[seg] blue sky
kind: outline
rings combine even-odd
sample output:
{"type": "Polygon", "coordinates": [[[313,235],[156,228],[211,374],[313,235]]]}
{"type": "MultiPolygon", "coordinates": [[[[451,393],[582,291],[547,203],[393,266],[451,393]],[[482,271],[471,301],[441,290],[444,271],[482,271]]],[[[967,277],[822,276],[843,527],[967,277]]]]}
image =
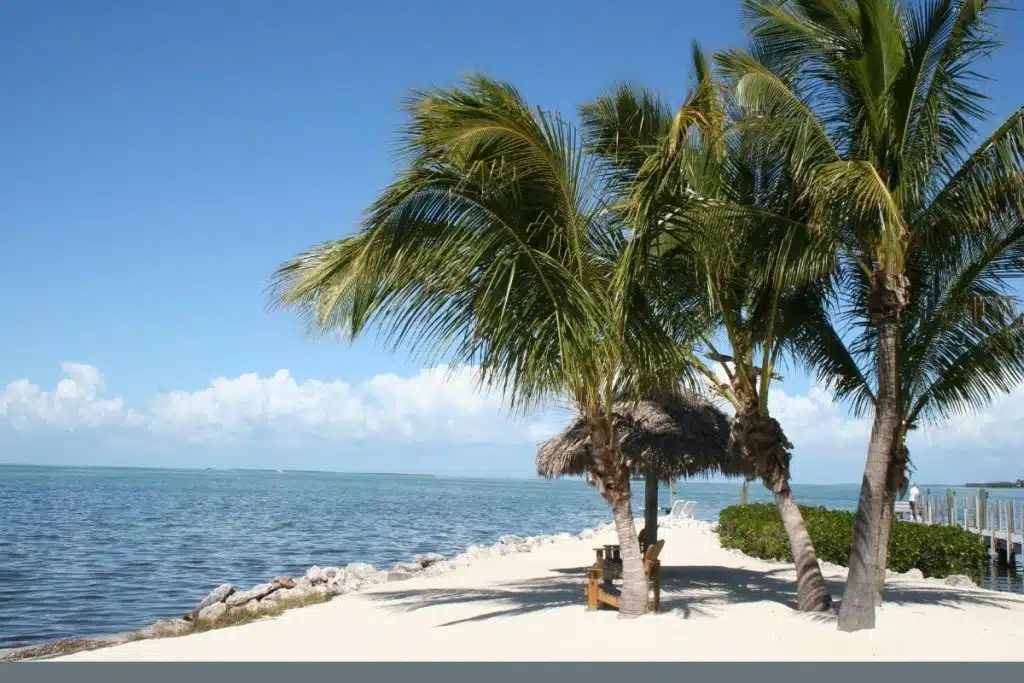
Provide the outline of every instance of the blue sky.
{"type": "MultiPolygon", "coordinates": [[[[644,82],[676,100],[685,92],[690,40],[697,38],[710,50],[743,42],[738,3],[591,2],[437,3],[235,0],[152,2],[6,0],[0,7],[0,146],[4,162],[0,167],[1,296],[0,383],[7,406],[0,415],[0,461],[113,464],[298,466],[529,475],[535,439],[560,418],[544,414],[510,425],[491,398],[473,399],[471,391],[378,346],[371,336],[351,346],[310,342],[293,316],[264,312],[265,281],[276,265],[307,246],[346,234],[393,171],[394,131],[401,121],[398,105],[411,87],[451,83],[469,71],[483,71],[516,84],[534,104],[567,112],[619,78],[644,82]],[[285,419],[289,438],[268,440],[260,434],[285,419]],[[458,436],[478,428],[480,438],[458,436]]],[[[788,376],[778,409],[795,421],[796,474],[815,481],[857,480],[863,460],[862,425],[847,420],[801,376],[788,376]],[[829,439],[822,436],[825,418],[837,421],[829,439]]],[[[1024,16],[1012,11],[999,18],[1007,45],[990,65],[993,122],[1020,105],[1019,80],[1012,67],[1024,63],[1024,16]]],[[[936,477],[978,475],[980,466],[934,445],[936,477]]],[[[994,441],[986,473],[1021,476],[1024,458],[994,441]]],[[[1024,415],[1015,402],[995,419],[1024,415]]]]}

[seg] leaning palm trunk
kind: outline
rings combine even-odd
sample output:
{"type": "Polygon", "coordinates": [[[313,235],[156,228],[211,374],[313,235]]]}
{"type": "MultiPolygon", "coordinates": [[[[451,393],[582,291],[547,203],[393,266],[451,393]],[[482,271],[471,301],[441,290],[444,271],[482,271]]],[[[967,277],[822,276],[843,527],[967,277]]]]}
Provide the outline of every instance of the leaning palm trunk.
{"type": "Polygon", "coordinates": [[[890,464],[901,418],[899,398],[898,358],[900,334],[899,315],[906,306],[908,284],[904,275],[889,276],[885,271],[879,270],[875,274],[867,313],[878,329],[877,369],[878,389],[874,420],[854,527],[848,577],[839,615],[839,630],[849,632],[875,627],[879,546],[890,464]]]}
{"type": "Polygon", "coordinates": [[[824,581],[812,542],[801,513],[793,497],[789,484],[788,465],[792,446],[777,421],[760,413],[756,399],[748,401],[737,413],[733,428],[734,437],[743,450],[752,470],[760,477],[767,488],[772,491],[789,543],[794,560],[797,577],[797,610],[808,612],[828,610],[833,602],[824,581]]]}
{"type": "Polygon", "coordinates": [[[633,516],[630,482],[630,473],[619,450],[616,436],[608,421],[602,417],[588,421],[589,436],[593,447],[594,469],[598,490],[611,506],[619,542],[622,564],[622,587],[618,614],[624,618],[634,618],[647,613],[648,585],[644,571],[637,530],[633,516]]]}

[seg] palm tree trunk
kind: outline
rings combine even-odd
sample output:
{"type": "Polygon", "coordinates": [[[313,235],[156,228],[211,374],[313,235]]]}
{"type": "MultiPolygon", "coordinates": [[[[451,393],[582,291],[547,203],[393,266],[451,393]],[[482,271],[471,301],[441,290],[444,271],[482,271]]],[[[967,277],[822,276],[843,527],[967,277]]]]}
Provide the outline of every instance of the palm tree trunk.
{"type": "Polygon", "coordinates": [[[645,480],[645,525],[646,541],[649,545],[657,542],[658,534],[658,502],[659,486],[660,482],[657,476],[657,472],[651,468],[647,470],[645,480]]]}
{"type": "Polygon", "coordinates": [[[629,472],[610,424],[604,418],[595,418],[588,422],[594,459],[594,466],[599,491],[611,506],[619,542],[622,565],[622,582],[619,609],[619,618],[634,618],[646,614],[648,595],[648,584],[644,571],[635,521],[633,515],[629,472]]]}
{"type": "Polygon", "coordinates": [[[899,316],[892,314],[890,305],[885,316],[879,314],[877,364],[878,389],[874,420],[855,522],[848,577],[839,614],[839,630],[846,632],[875,628],[876,580],[880,534],[889,468],[897,429],[900,422],[898,394],[898,370],[899,316]]]}
{"type": "Polygon", "coordinates": [[[643,615],[647,612],[648,582],[644,573],[641,553],[631,503],[631,498],[628,493],[624,496],[619,496],[611,503],[613,515],[618,535],[622,562],[622,585],[618,615],[622,618],[635,618],[643,615]]]}
{"type": "Polygon", "coordinates": [[[884,593],[889,545],[889,541],[894,520],[894,503],[906,487],[906,473],[909,461],[909,454],[906,448],[902,443],[902,434],[906,432],[902,432],[895,440],[895,447],[890,462],[886,488],[886,492],[879,535],[876,568],[876,606],[884,603],[884,593]]]}
{"type": "Polygon", "coordinates": [[[887,571],[888,547],[893,521],[896,492],[892,491],[886,491],[879,532],[875,569],[875,604],[879,607],[884,601],[885,582],[887,571]]]}
{"type": "Polygon", "coordinates": [[[787,439],[778,422],[772,418],[761,414],[756,401],[748,401],[737,412],[733,427],[733,437],[741,446],[752,471],[760,477],[767,488],[772,491],[793,554],[798,586],[797,606],[800,611],[825,611],[831,607],[832,601],[823,578],[810,535],[790,489],[788,469],[792,445],[787,439]]]}
{"type": "Polygon", "coordinates": [[[797,609],[804,612],[823,611],[831,607],[831,598],[823,578],[813,545],[800,510],[793,498],[787,484],[782,491],[773,495],[787,536],[795,564],[797,577],[797,609]]]}

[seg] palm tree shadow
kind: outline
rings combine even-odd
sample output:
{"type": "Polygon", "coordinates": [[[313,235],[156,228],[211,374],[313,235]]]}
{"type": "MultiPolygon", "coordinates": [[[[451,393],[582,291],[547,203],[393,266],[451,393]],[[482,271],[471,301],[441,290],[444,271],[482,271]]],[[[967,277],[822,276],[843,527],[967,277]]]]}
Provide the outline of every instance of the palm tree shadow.
{"type": "MultiPolygon", "coordinates": [[[[379,602],[391,610],[409,612],[460,604],[476,604],[491,608],[472,616],[444,622],[440,626],[446,626],[528,614],[561,607],[585,607],[584,591],[587,567],[555,569],[551,575],[484,588],[464,587],[384,590],[363,595],[367,598],[379,602]]],[[[785,567],[763,570],[698,565],[662,567],[661,616],[677,616],[687,619],[697,616],[712,617],[716,608],[732,604],[774,602],[795,609],[796,592],[791,570],[785,567]]],[[[887,585],[886,602],[900,605],[939,605],[959,609],[969,605],[1008,608],[1012,605],[1024,605],[1024,598],[990,591],[957,589],[941,585],[929,586],[887,585]]],[[[835,598],[842,594],[843,582],[835,579],[825,579],[829,590],[835,598]]],[[[835,621],[835,611],[806,616],[815,621],[835,621]]]]}

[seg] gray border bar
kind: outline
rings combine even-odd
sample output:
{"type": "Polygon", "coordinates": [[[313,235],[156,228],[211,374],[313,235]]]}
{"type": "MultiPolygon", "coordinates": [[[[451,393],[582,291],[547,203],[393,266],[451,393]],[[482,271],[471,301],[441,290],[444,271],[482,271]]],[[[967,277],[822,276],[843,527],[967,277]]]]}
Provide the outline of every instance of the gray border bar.
{"type": "Polygon", "coordinates": [[[0,679],[7,683],[30,683],[68,680],[77,683],[180,683],[184,681],[217,681],[221,683],[281,683],[326,682],[437,683],[537,683],[548,680],[562,683],[581,679],[589,683],[626,683],[632,681],[661,681],[667,683],[725,683],[730,680],[745,683],[790,683],[807,680],[816,683],[864,683],[868,681],[893,681],[926,680],[930,683],[960,683],[976,679],[1011,680],[1018,678],[1022,669],[1019,663],[712,663],[659,662],[655,663],[101,663],[27,662],[0,665],[0,679]]]}

